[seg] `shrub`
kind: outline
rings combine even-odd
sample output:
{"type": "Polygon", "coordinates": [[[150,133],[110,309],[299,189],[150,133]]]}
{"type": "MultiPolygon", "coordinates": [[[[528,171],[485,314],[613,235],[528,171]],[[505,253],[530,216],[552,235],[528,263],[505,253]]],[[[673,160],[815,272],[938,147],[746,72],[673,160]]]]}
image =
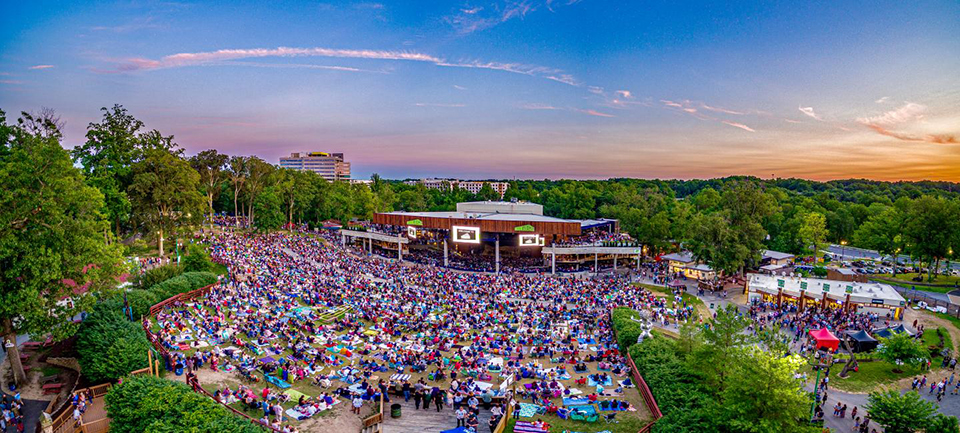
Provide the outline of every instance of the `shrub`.
{"type": "Polygon", "coordinates": [[[136,376],[123,379],[123,383],[113,387],[105,397],[107,412],[111,419],[110,430],[116,433],[165,432],[190,431],[195,432],[262,433],[263,429],[245,419],[236,416],[212,400],[194,392],[185,384],[149,376],[136,376]]]}
{"type": "Polygon", "coordinates": [[[170,264],[148,270],[138,277],[134,284],[136,288],[144,289],[148,289],[155,285],[180,275],[183,273],[183,268],[175,264],[170,264]]]}
{"type": "Polygon", "coordinates": [[[178,294],[188,292],[217,282],[217,275],[209,272],[188,272],[157,284],[148,290],[153,293],[158,297],[158,301],[163,300],[178,294]]]}
{"type": "Polygon", "coordinates": [[[638,338],[642,332],[641,324],[631,320],[633,317],[639,318],[639,313],[632,309],[620,307],[612,310],[611,317],[611,324],[616,331],[617,340],[620,350],[626,352],[632,345],[636,344],[638,338]]]}
{"type": "Polygon", "coordinates": [[[214,266],[209,254],[203,246],[196,244],[190,244],[187,249],[188,255],[182,260],[182,267],[185,272],[208,272],[212,271],[214,266]]]}
{"type": "Polygon", "coordinates": [[[150,345],[143,331],[137,322],[132,322],[123,316],[121,302],[114,299],[96,305],[92,313],[83,322],[78,333],[77,348],[82,373],[92,382],[96,383],[112,381],[127,374],[131,371],[147,367],[148,359],[147,355],[150,345]]]}
{"type": "Polygon", "coordinates": [[[141,316],[145,316],[149,314],[149,309],[154,305],[158,303],[162,300],[153,292],[145,290],[133,290],[127,293],[127,301],[133,311],[133,316],[135,320],[139,320],[141,316]]]}

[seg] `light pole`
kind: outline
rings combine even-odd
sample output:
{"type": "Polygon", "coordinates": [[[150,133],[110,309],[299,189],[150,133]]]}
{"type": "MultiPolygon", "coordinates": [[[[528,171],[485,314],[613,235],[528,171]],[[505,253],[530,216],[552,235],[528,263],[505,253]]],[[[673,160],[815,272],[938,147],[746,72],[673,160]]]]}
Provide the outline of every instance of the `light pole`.
{"type": "Polygon", "coordinates": [[[841,240],[841,263],[843,262],[845,254],[845,246],[847,243],[847,241],[845,240],[841,240]]]}

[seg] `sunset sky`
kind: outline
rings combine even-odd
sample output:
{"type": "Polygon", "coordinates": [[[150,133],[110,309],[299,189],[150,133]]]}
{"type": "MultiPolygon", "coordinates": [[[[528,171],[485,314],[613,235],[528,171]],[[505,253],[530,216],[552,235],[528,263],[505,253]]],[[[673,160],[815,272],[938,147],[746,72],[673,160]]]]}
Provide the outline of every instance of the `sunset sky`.
{"type": "Polygon", "coordinates": [[[87,123],[100,119],[99,108],[120,103],[149,127],[174,136],[189,155],[211,147],[230,154],[258,155],[271,162],[293,151],[344,152],[358,179],[377,171],[384,177],[537,178],[705,178],[735,174],[820,179],[852,178],[960,180],[960,1],[848,1],[710,2],[567,0],[539,1],[341,2],[152,2],[135,0],[115,2],[67,1],[3,1],[0,16],[0,107],[13,119],[20,112],[54,107],[66,123],[65,146],[82,143],[87,123]]]}

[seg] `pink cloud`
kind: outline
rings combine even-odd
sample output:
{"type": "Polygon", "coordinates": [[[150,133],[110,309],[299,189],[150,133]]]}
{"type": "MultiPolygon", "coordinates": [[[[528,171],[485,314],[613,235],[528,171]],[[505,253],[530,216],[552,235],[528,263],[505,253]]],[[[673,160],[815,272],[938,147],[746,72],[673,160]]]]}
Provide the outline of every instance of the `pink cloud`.
{"type": "Polygon", "coordinates": [[[45,69],[54,68],[54,65],[42,64],[41,65],[37,65],[29,67],[28,69],[33,70],[40,70],[45,69]]]}
{"type": "Polygon", "coordinates": [[[748,126],[741,123],[727,121],[723,120],[721,123],[738,128],[751,132],[756,132],[756,131],[748,126]]]}

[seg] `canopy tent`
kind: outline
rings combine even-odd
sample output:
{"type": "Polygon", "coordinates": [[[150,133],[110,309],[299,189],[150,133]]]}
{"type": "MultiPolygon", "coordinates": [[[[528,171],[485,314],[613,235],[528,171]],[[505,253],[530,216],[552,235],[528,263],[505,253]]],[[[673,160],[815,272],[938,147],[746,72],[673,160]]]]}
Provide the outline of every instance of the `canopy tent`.
{"type": "Polygon", "coordinates": [[[853,352],[865,352],[870,351],[876,348],[879,342],[864,331],[860,330],[861,331],[846,331],[845,334],[849,338],[850,348],[853,352]]]}
{"type": "Polygon", "coordinates": [[[824,329],[812,330],[808,333],[816,342],[816,349],[827,348],[833,351],[837,350],[839,346],[839,339],[831,332],[827,328],[822,328],[824,329]]]}
{"type": "Polygon", "coordinates": [[[884,328],[873,332],[874,336],[878,338],[888,338],[892,336],[896,333],[905,333],[910,336],[914,335],[901,324],[893,327],[884,328]]]}

